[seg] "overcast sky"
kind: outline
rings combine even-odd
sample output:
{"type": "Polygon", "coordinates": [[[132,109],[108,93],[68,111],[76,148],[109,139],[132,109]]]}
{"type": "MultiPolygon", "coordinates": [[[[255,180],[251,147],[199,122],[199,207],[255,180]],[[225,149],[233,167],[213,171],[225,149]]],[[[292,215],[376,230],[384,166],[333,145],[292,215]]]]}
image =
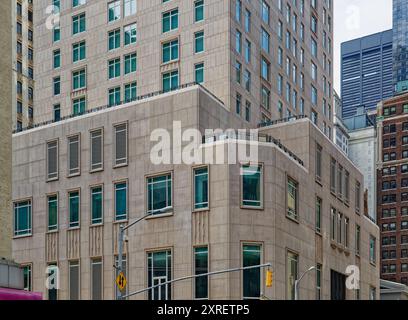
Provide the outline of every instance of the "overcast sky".
{"type": "Polygon", "coordinates": [[[340,95],[340,43],[353,39],[392,28],[392,0],[333,0],[334,6],[334,87],[340,95]]]}

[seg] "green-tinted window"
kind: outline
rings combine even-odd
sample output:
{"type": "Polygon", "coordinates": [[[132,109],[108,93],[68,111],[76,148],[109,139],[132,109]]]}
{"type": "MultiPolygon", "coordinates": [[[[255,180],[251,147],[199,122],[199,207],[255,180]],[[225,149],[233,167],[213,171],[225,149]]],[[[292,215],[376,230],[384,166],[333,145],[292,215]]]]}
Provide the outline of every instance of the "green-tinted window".
{"type": "Polygon", "coordinates": [[[195,65],[195,82],[198,83],[203,83],[204,81],[204,63],[200,63],[195,65]]]}
{"type": "Polygon", "coordinates": [[[120,69],[120,58],[116,58],[116,59],[111,60],[108,62],[109,78],[110,79],[114,78],[119,77],[121,72],[120,69]]]}
{"type": "Polygon", "coordinates": [[[172,207],[172,177],[170,173],[166,175],[152,177],[147,179],[148,199],[147,198],[148,206],[148,213],[157,214],[161,214],[165,212],[172,207]]]}
{"type": "Polygon", "coordinates": [[[53,196],[48,196],[47,201],[48,199],[48,230],[50,231],[58,229],[58,199],[57,195],[51,195],[53,196]]]}
{"type": "Polygon", "coordinates": [[[136,43],[137,39],[137,27],[136,23],[129,25],[124,27],[124,39],[125,45],[130,45],[128,44],[136,43]]]}
{"type": "Polygon", "coordinates": [[[73,45],[73,62],[76,62],[82,60],[86,58],[86,45],[85,41],[82,41],[82,42],[74,44],[73,45]]]}
{"type": "Polygon", "coordinates": [[[108,96],[109,106],[113,106],[118,105],[121,103],[121,89],[120,87],[116,87],[116,88],[109,89],[108,96]]]}
{"type": "Polygon", "coordinates": [[[127,218],[127,184],[128,183],[124,182],[123,183],[119,183],[115,184],[115,221],[126,220],[127,218]]]}
{"type": "Polygon", "coordinates": [[[110,31],[108,35],[108,50],[111,50],[116,49],[120,47],[121,40],[120,39],[120,29],[115,29],[117,30],[110,31]]]}
{"type": "Polygon", "coordinates": [[[316,198],[316,232],[320,233],[321,232],[321,228],[322,210],[322,200],[320,198],[316,198]]]}
{"type": "Polygon", "coordinates": [[[72,0],[72,7],[76,7],[82,5],[86,3],[86,0],[72,0]]]}
{"type": "Polygon", "coordinates": [[[53,52],[53,67],[55,68],[59,68],[61,65],[61,53],[59,49],[53,52]]]}
{"type": "Polygon", "coordinates": [[[86,31],[86,17],[85,13],[80,13],[82,14],[77,15],[72,18],[72,32],[74,35],[78,33],[80,33],[86,31]]]}
{"type": "Polygon", "coordinates": [[[55,26],[53,30],[53,41],[56,42],[60,40],[61,35],[60,30],[60,26],[55,26]]]}
{"type": "Polygon", "coordinates": [[[60,81],[61,83],[60,77],[55,77],[53,80],[53,91],[54,95],[59,95],[61,90],[60,85],[61,85],[60,81]]]}
{"type": "Polygon", "coordinates": [[[117,1],[113,1],[108,4],[108,22],[112,22],[117,20],[121,18],[121,0],[115,0],[117,1]]]}
{"type": "Polygon", "coordinates": [[[258,208],[262,206],[262,185],[261,176],[262,178],[261,166],[252,167],[247,165],[242,167],[242,205],[252,207],[258,208]]]}
{"type": "Polygon", "coordinates": [[[69,226],[70,228],[77,227],[79,226],[79,222],[80,204],[79,199],[80,201],[79,191],[69,192],[69,226]]]}
{"type": "Polygon", "coordinates": [[[31,234],[32,209],[31,202],[31,201],[22,201],[24,202],[19,202],[14,204],[14,236],[20,236],[27,235],[31,234]]]}
{"type": "Polygon", "coordinates": [[[72,76],[73,80],[73,90],[76,90],[81,89],[86,87],[86,71],[83,69],[75,72],[74,71],[72,76]]]}
{"type": "MultiPolygon", "coordinates": [[[[209,272],[208,269],[208,247],[199,247],[194,249],[195,267],[195,275],[205,274],[209,272]]],[[[195,279],[195,299],[208,299],[208,276],[202,276],[195,279]]]]}
{"type": "MultiPolygon", "coordinates": [[[[172,280],[172,261],[171,250],[156,252],[152,252],[147,254],[148,287],[150,287],[172,280]]],[[[165,285],[156,287],[148,292],[148,300],[171,300],[172,295],[171,292],[171,284],[167,284],[165,285]]]]}
{"type": "Polygon", "coordinates": [[[74,99],[73,102],[73,114],[75,115],[79,115],[84,113],[86,109],[86,100],[83,96],[82,98],[74,99]]]}
{"type": "MultiPolygon", "coordinates": [[[[254,269],[244,270],[243,273],[243,299],[252,299],[256,298],[259,299],[261,294],[261,271],[259,267],[254,269]]],[[[257,266],[261,264],[261,245],[255,245],[243,244],[243,267],[257,266]]]]}
{"type": "Polygon", "coordinates": [[[166,73],[163,74],[162,82],[163,90],[165,92],[166,92],[177,89],[179,84],[179,79],[178,70],[166,73]]]}
{"type": "Polygon", "coordinates": [[[194,15],[195,22],[198,22],[204,20],[204,0],[198,0],[194,2],[195,12],[195,17],[194,15]]]}
{"type": "Polygon", "coordinates": [[[134,72],[136,72],[137,68],[137,55],[136,53],[132,53],[124,56],[124,74],[128,74],[134,72]]]}
{"type": "Polygon", "coordinates": [[[128,102],[136,100],[137,96],[137,83],[135,82],[128,84],[125,85],[125,102],[128,102]]]}
{"type": "Polygon", "coordinates": [[[32,266],[30,265],[27,265],[23,266],[24,284],[24,290],[27,291],[32,291],[32,266]]]}
{"type": "Polygon", "coordinates": [[[163,33],[173,30],[177,29],[178,27],[178,9],[176,9],[162,14],[162,29],[163,33]]]}
{"type": "Polygon", "coordinates": [[[209,205],[208,198],[209,185],[208,180],[208,168],[198,168],[194,169],[194,209],[203,209],[208,208],[209,205]]]}
{"type": "Polygon", "coordinates": [[[195,33],[195,53],[199,53],[204,51],[204,32],[202,31],[195,33]]]}
{"type": "Polygon", "coordinates": [[[286,272],[286,284],[287,300],[294,300],[295,296],[295,288],[294,283],[297,278],[298,280],[298,255],[294,253],[288,251],[287,253],[286,272]]]}
{"type": "Polygon", "coordinates": [[[98,186],[100,187],[95,187],[91,189],[91,215],[92,219],[91,223],[93,224],[97,224],[102,223],[103,219],[103,191],[102,187],[98,186]]]}
{"type": "Polygon", "coordinates": [[[179,56],[179,42],[177,38],[176,40],[175,40],[162,44],[162,62],[165,63],[169,62],[170,61],[177,60],[179,56]]]}

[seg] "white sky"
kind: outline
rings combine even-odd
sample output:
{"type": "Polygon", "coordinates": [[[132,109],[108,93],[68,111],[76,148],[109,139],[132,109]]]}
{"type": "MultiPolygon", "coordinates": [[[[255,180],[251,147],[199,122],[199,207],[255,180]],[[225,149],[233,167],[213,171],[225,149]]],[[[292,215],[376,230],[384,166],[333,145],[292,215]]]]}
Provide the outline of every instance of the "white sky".
{"type": "Polygon", "coordinates": [[[340,43],[353,39],[392,28],[392,0],[333,0],[334,8],[334,88],[340,95],[340,43]]]}

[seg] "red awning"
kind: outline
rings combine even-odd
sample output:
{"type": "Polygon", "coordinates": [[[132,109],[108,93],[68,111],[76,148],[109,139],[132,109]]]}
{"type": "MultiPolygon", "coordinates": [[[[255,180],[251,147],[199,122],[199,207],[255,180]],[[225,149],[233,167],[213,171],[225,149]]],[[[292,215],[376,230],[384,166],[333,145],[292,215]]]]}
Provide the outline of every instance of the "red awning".
{"type": "Polygon", "coordinates": [[[32,292],[27,291],[23,290],[19,290],[6,288],[0,288],[0,300],[42,300],[42,293],[32,292]]]}

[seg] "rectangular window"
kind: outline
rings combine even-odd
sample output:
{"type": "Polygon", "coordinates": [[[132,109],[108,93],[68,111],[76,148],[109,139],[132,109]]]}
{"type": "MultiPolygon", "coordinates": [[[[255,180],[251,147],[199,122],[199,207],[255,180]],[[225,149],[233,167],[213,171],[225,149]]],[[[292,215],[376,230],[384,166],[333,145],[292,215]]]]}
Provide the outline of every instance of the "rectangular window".
{"type": "Polygon", "coordinates": [[[83,98],[74,99],[73,102],[73,115],[80,115],[84,113],[86,109],[86,101],[85,97],[81,97],[83,98]]]}
{"type": "Polygon", "coordinates": [[[131,82],[133,83],[126,84],[125,87],[125,100],[126,104],[128,102],[135,101],[137,98],[137,82],[131,82]]]}
{"type": "Polygon", "coordinates": [[[286,269],[287,267],[286,276],[286,286],[287,300],[294,300],[295,298],[295,282],[298,278],[298,255],[292,252],[288,251],[287,254],[286,269]]]}
{"type": "Polygon", "coordinates": [[[174,30],[178,29],[178,9],[174,9],[174,10],[167,12],[163,13],[162,16],[162,32],[165,33],[174,30]]]}
{"type": "Polygon", "coordinates": [[[194,4],[195,11],[194,12],[194,18],[195,22],[198,22],[204,20],[204,0],[196,0],[194,4]]]}
{"type": "Polygon", "coordinates": [[[162,78],[162,83],[163,91],[166,92],[170,91],[175,90],[178,88],[179,84],[179,74],[178,70],[174,70],[174,71],[163,73],[162,78]]]}
{"type": "Polygon", "coordinates": [[[108,78],[111,79],[115,78],[120,77],[121,72],[120,69],[120,58],[115,58],[117,59],[110,60],[108,63],[108,78]]]}
{"type": "Polygon", "coordinates": [[[207,167],[203,168],[194,168],[194,210],[209,209],[209,198],[208,200],[209,192],[209,181],[208,168],[207,167]]]}
{"type": "Polygon", "coordinates": [[[316,199],[316,232],[321,233],[322,229],[321,231],[322,213],[322,198],[321,200],[318,196],[316,199]]]}
{"type": "Polygon", "coordinates": [[[370,235],[370,244],[369,253],[370,261],[372,264],[376,264],[376,238],[370,235]]]}
{"type": "Polygon", "coordinates": [[[162,214],[168,212],[172,207],[172,174],[163,175],[147,178],[147,207],[148,213],[155,215],[156,214],[162,214]]]}
{"type": "Polygon", "coordinates": [[[91,224],[99,224],[103,222],[103,190],[102,186],[98,186],[96,187],[92,187],[91,190],[91,224]]]}
{"type": "Polygon", "coordinates": [[[86,87],[86,73],[85,69],[83,69],[72,73],[72,84],[73,82],[72,88],[73,90],[77,90],[82,89],[86,87]]]}
{"type": "Polygon", "coordinates": [[[179,43],[178,39],[176,39],[162,44],[162,63],[166,63],[171,61],[178,60],[179,56],[179,43]]]}
{"type": "Polygon", "coordinates": [[[124,46],[129,45],[137,42],[137,24],[135,23],[124,27],[124,46]]]}
{"type": "Polygon", "coordinates": [[[316,178],[320,183],[322,176],[322,148],[321,146],[316,144],[316,178]]]}
{"type": "Polygon", "coordinates": [[[24,290],[27,291],[32,291],[32,265],[31,264],[23,266],[23,270],[24,286],[24,290]]]}
{"type": "Polygon", "coordinates": [[[121,87],[117,87],[109,89],[108,94],[108,106],[113,107],[111,106],[116,106],[121,104],[121,87]]]}
{"type": "Polygon", "coordinates": [[[91,157],[90,161],[91,171],[101,170],[103,167],[103,133],[102,128],[98,130],[93,131],[90,133],[91,145],[91,157]]]}
{"type": "Polygon", "coordinates": [[[53,52],[53,66],[55,69],[60,67],[61,65],[61,54],[60,49],[58,49],[53,52]]]}
{"type": "Polygon", "coordinates": [[[57,285],[56,281],[57,281],[59,275],[58,274],[59,270],[56,264],[49,264],[47,268],[47,281],[48,291],[47,289],[48,296],[48,300],[53,301],[57,300],[58,298],[58,291],[56,287],[57,285]]]}
{"type": "Polygon", "coordinates": [[[120,19],[121,17],[121,0],[117,0],[109,3],[108,4],[108,22],[112,22],[120,19]]]}
{"type": "Polygon", "coordinates": [[[130,53],[132,54],[125,55],[124,58],[124,73],[125,75],[131,73],[136,72],[137,68],[137,54],[135,53],[130,53]]]}
{"type": "Polygon", "coordinates": [[[127,182],[120,182],[115,184],[115,221],[118,221],[127,220],[128,203],[127,198],[127,192],[128,194],[127,186],[127,182]]]}
{"type": "Polygon", "coordinates": [[[194,34],[195,40],[195,53],[200,53],[204,51],[204,31],[201,31],[194,34]]]}
{"type": "Polygon", "coordinates": [[[80,174],[80,137],[81,136],[77,135],[76,136],[72,136],[68,138],[68,175],[71,176],[80,174]]]}
{"type": "Polygon", "coordinates": [[[57,180],[58,178],[58,172],[59,168],[58,163],[59,162],[58,157],[59,150],[58,149],[58,141],[52,141],[47,143],[47,179],[48,181],[53,180],[57,180]]]}
{"type": "Polygon", "coordinates": [[[335,193],[336,191],[336,160],[332,158],[331,160],[330,167],[330,189],[332,193],[335,193]]]}
{"type": "Polygon", "coordinates": [[[61,80],[59,76],[54,78],[53,79],[53,92],[54,96],[59,95],[61,91],[61,80]]]}
{"type": "MultiPolygon", "coordinates": [[[[261,295],[261,268],[255,268],[254,269],[244,270],[242,274],[243,274],[243,299],[259,299],[261,295]]],[[[262,256],[261,252],[263,246],[254,244],[243,244],[243,253],[242,251],[243,267],[257,266],[261,264],[262,256]]]]}
{"type": "Polygon", "coordinates": [[[54,231],[58,229],[58,196],[56,195],[49,195],[51,196],[47,196],[48,218],[48,231],[54,231]]]}
{"type": "Polygon", "coordinates": [[[195,65],[195,82],[198,83],[203,83],[204,81],[204,63],[199,63],[195,65]]]}
{"type": "Polygon", "coordinates": [[[21,236],[30,235],[32,230],[31,231],[32,219],[32,207],[31,200],[27,200],[27,201],[18,202],[14,203],[14,236],[21,236]]]}
{"type": "Polygon", "coordinates": [[[296,220],[298,220],[298,183],[294,180],[288,177],[287,182],[287,216],[296,220]]]}
{"type": "MultiPolygon", "coordinates": [[[[157,252],[152,252],[147,254],[147,269],[148,287],[150,287],[164,283],[172,279],[172,255],[170,250],[165,251],[157,252]]],[[[171,284],[166,284],[154,288],[149,291],[148,296],[148,300],[171,300],[172,295],[171,284]]]]}
{"type": "Polygon", "coordinates": [[[79,227],[80,223],[80,195],[79,191],[71,191],[73,192],[69,192],[68,196],[69,200],[69,228],[72,228],[79,227]]]}
{"type": "Polygon", "coordinates": [[[317,264],[316,267],[316,300],[321,300],[321,292],[322,274],[322,266],[321,264],[317,264]]]}
{"type": "Polygon", "coordinates": [[[97,258],[95,259],[91,259],[91,299],[94,300],[102,300],[103,298],[103,281],[102,260],[101,258],[97,258]]]}
{"type": "Polygon", "coordinates": [[[80,13],[82,14],[77,15],[72,18],[72,33],[73,35],[86,31],[86,17],[85,13],[80,13]]]}
{"type": "Polygon", "coordinates": [[[79,261],[69,261],[69,300],[79,300],[80,298],[80,268],[79,261]]]}
{"type": "Polygon", "coordinates": [[[125,17],[136,14],[137,9],[137,5],[136,0],[124,0],[124,15],[125,17]]]}
{"type": "Polygon", "coordinates": [[[121,35],[120,37],[121,32],[120,28],[109,32],[108,35],[108,49],[109,51],[112,50],[119,48],[121,44],[121,35]]]}
{"type": "Polygon", "coordinates": [[[244,165],[241,169],[241,178],[242,192],[241,190],[242,198],[242,206],[246,207],[255,208],[261,208],[263,204],[263,192],[262,188],[263,180],[262,166],[256,166],[252,167],[248,165],[244,165]]]}
{"type": "Polygon", "coordinates": [[[355,208],[357,213],[360,213],[361,204],[361,200],[360,189],[361,189],[360,184],[359,182],[356,182],[355,191],[355,208]]]}
{"type": "MultiPolygon", "coordinates": [[[[209,272],[208,253],[208,247],[198,247],[194,249],[194,269],[195,275],[205,274],[209,272]]],[[[208,299],[208,276],[203,276],[195,278],[195,299],[208,299]]]]}
{"type": "Polygon", "coordinates": [[[114,166],[117,166],[126,165],[128,160],[127,161],[128,153],[128,141],[127,143],[128,136],[127,127],[127,123],[122,124],[114,126],[115,132],[115,147],[114,145],[115,157],[114,166]]]}
{"type": "Polygon", "coordinates": [[[73,61],[74,63],[78,61],[84,60],[86,57],[86,43],[87,42],[83,41],[82,42],[74,44],[73,45],[73,61]]]}
{"type": "Polygon", "coordinates": [[[336,209],[332,208],[331,207],[330,216],[330,232],[331,240],[334,241],[336,240],[337,224],[337,213],[336,209]]]}

